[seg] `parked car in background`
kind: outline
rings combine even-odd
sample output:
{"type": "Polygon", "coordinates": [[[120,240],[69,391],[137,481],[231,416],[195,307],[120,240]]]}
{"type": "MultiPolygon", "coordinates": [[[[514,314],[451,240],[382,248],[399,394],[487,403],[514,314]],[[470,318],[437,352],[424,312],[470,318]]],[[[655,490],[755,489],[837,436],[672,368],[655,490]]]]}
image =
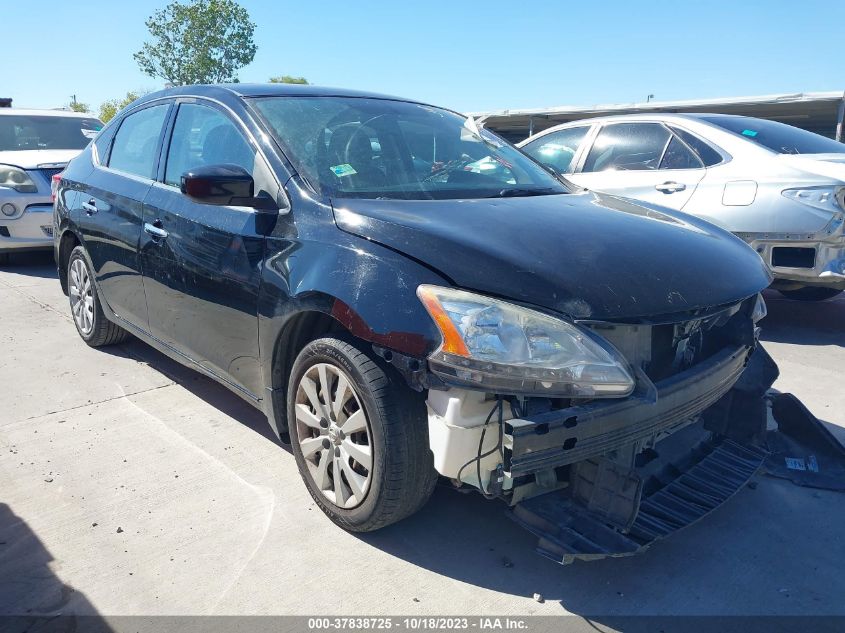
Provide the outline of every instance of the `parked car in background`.
{"type": "Polygon", "coordinates": [[[518,144],[524,151],[580,186],[642,200],[694,214],[736,234],[753,247],[774,272],[774,287],[790,299],[821,300],[838,295],[845,287],[845,144],[782,123],[740,116],[713,114],[655,114],[611,116],[572,122],[545,130],[518,144]]]}
{"type": "Polygon", "coordinates": [[[462,115],[430,105],[371,94],[306,86],[237,84],[232,86],[185,86],[148,95],[122,111],[64,171],[57,194],[55,248],[60,280],[80,336],[93,347],[116,343],[131,334],[214,379],[265,412],[277,436],[290,441],[301,476],[316,503],[336,524],[353,531],[375,530],[421,509],[440,474],[460,487],[509,502],[532,531],[543,523],[525,518],[546,508],[571,519],[566,533],[585,536],[561,551],[591,557],[632,552],[704,515],[748,481],[765,454],[750,442],[765,430],[764,391],[777,372],[756,340],[770,274],[756,253],[730,233],[694,217],[605,194],[571,191],[537,163],[462,115]],[[697,476],[697,502],[667,490],[671,478],[709,460],[714,463],[697,476]],[[658,518],[654,494],[663,494],[681,520],[658,518]],[[756,367],[736,398],[726,398],[750,366],[756,367]],[[626,501],[605,491],[617,485],[626,501]]]}
{"type": "Polygon", "coordinates": [[[87,114],[55,110],[0,109],[0,264],[5,263],[10,253],[37,250],[51,251],[53,236],[51,182],[53,176],[61,172],[69,160],[79,154],[103,126],[99,120],[87,114]]]}

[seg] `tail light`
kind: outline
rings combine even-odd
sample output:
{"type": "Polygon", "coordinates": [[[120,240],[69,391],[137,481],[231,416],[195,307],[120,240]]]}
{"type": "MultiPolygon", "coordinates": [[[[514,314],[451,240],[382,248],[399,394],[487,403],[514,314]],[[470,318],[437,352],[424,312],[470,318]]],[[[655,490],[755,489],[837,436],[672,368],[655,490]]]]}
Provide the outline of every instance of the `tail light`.
{"type": "Polygon", "coordinates": [[[58,191],[59,186],[62,178],[62,173],[59,173],[52,176],[51,183],[51,200],[55,203],[58,191]]]}

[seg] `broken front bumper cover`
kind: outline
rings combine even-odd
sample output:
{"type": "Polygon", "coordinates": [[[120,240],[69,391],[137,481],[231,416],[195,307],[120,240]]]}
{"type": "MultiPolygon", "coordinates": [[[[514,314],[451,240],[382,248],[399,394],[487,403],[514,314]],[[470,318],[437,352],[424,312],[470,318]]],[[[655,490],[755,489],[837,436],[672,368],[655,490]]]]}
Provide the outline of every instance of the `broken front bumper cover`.
{"type": "Polygon", "coordinates": [[[709,359],[707,368],[700,366],[656,385],[657,401],[645,406],[626,406],[622,401],[610,407],[589,405],[547,414],[531,421],[513,421],[511,469],[518,474],[569,464],[569,487],[521,501],[509,511],[511,518],[539,538],[537,552],[560,563],[635,554],[709,514],[739,491],[762,466],[771,475],[789,479],[799,485],[845,491],[845,450],[814,416],[791,394],[767,394],[778,373],[775,363],[759,346],[749,357],[749,349],[725,351],[709,359]],[[608,457],[618,450],[672,429],[695,416],[707,439],[691,447],[682,459],[669,461],[657,477],[608,457]],[[570,450],[550,445],[561,440],[569,442],[570,450]],[[769,412],[778,429],[767,431],[769,412]]]}
{"type": "Polygon", "coordinates": [[[515,419],[505,423],[505,471],[516,477],[574,463],[656,437],[695,418],[722,398],[735,384],[745,368],[750,352],[747,346],[722,350],[712,357],[690,369],[658,383],[651,388],[641,386],[631,397],[617,401],[600,401],[534,416],[529,419],[515,419]]]}

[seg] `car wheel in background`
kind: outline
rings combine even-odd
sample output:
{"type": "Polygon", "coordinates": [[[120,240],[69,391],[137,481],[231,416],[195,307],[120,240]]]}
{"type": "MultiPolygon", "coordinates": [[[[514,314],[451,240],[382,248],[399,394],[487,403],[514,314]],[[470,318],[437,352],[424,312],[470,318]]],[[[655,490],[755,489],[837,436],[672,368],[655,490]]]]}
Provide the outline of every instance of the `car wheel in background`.
{"type": "Polygon", "coordinates": [[[399,377],[354,344],[337,338],[322,338],[308,343],[294,362],[287,393],[288,424],[293,450],[300,473],[313,499],[329,518],[344,529],[361,532],[378,529],[408,516],[423,506],[433,491],[437,477],[429,447],[425,404],[422,396],[409,389],[399,377]]]}
{"type": "Polygon", "coordinates": [[[792,300],[807,301],[823,301],[837,296],[844,291],[838,289],[813,286],[807,286],[793,290],[778,290],[785,297],[792,300]]]}
{"type": "Polygon", "coordinates": [[[107,319],[104,315],[90,269],[81,246],[77,246],[71,253],[68,263],[67,284],[71,310],[74,323],[79,334],[90,347],[99,347],[123,342],[128,337],[128,333],[117,325],[107,319]]]}

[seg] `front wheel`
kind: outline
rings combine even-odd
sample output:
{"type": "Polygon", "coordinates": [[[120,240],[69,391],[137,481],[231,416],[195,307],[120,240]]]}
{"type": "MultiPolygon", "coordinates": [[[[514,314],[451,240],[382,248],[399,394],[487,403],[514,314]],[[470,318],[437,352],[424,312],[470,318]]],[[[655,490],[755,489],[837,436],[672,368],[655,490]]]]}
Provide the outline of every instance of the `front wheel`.
{"type": "Polygon", "coordinates": [[[80,336],[90,347],[97,347],[115,344],[122,342],[128,337],[128,333],[117,325],[108,320],[103,312],[95,284],[82,247],[78,245],[71,253],[68,263],[67,283],[68,293],[73,321],[80,336]]]}
{"type": "Polygon", "coordinates": [[[295,361],[290,378],[287,401],[288,423],[292,446],[300,473],[313,499],[329,518],[344,529],[357,532],[372,531],[404,518],[418,510],[432,493],[437,477],[429,447],[425,406],[422,398],[356,344],[336,338],[322,338],[307,344],[295,361]]]}
{"type": "Polygon", "coordinates": [[[816,302],[823,301],[837,296],[844,291],[839,289],[814,286],[805,286],[794,290],[779,290],[780,294],[789,299],[794,300],[816,302]]]}

